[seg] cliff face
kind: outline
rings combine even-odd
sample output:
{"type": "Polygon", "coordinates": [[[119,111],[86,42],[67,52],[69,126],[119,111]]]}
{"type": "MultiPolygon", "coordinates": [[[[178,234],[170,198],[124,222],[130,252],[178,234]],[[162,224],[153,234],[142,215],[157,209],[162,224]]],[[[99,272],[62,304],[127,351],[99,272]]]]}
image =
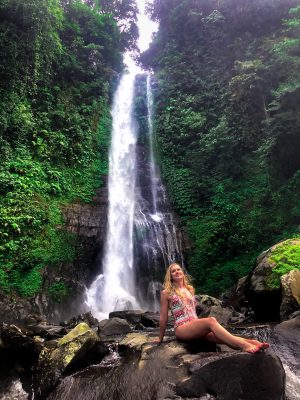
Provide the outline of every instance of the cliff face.
{"type": "Polygon", "coordinates": [[[108,193],[107,184],[105,181],[105,185],[97,190],[95,196],[91,204],[73,204],[65,208],[63,211],[66,229],[76,235],[78,239],[78,247],[77,256],[74,265],[80,272],[79,281],[84,277],[84,283],[89,284],[94,275],[98,273],[100,269],[100,262],[104,245],[105,239],[107,221],[108,205],[108,193]]]}
{"type": "Polygon", "coordinates": [[[73,262],[68,264],[64,263],[56,266],[50,266],[43,271],[43,277],[42,290],[34,297],[27,299],[22,298],[14,294],[2,294],[0,302],[0,321],[11,322],[22,319],[27,315],[31,313],[40,314],[48,319],[52,321],[59,321],[79,312],[84,308],[85,295],[84,295],[86,287],[100,270],[100,263],[105,237],[108,203],[107,184],[97,190],[95,196],[90,204],[72,204],[66,207],[63,211],[65,223],[64,229],[74,233],[77,239],[76,256],[73,262]]]}
{"type": "Polygon", "coordinates": [[[77,248],[77,253],[74,262],[68,265],[65,264],[53,269],[49,268],[45,271],[43,283],[43,290],[38,297],[39,303],[42,313],[52,320],[57,320],[68,317],[84,310],[85,296],[85,289],[90,283],[94,276],[100,272],[102,253],[105,239],[106,226],[107,222],[108,200],[107,183],[97,190],[95,196],[90,204],[72,204],[64,209],[63,212],[65,223],[65,228],[76,235],[78,243],[77,248]],[[56,298],[50,295],[46,292],[48,288],[60,282],[64,284],[67,289],[65,294],[60,298],[56,298]]]}

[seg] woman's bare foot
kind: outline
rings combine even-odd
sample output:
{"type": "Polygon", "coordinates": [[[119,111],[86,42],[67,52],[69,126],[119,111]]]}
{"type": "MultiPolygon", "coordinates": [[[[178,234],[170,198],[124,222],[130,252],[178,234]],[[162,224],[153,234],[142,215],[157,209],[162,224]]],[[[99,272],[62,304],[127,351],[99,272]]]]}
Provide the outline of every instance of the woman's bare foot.
{"type": "Polygon", "coordinates": [[[260,350],[264,350],[268,348],[269,348],[270,344],[269,346],[269,343],[265,342],[261,342],[260,345],[260,350]]]}
{"type": "Polygon", "coordinates": [[[241,348],[241,350],[249,353],[256,353],[260,351],[260,347],[257,345],[250,343],[247,341],[245,341],[241,348]]]}
{"type": "Polygon", "coordinates": [[[264,350],[268,348],[269,348],[269,343],[265,342],[261,342],[257,340],[253,339],[249,339],[245,338],[244,340],[251,344],[255,345],[255,346],[259,347],[260,350],[264,350]]]}

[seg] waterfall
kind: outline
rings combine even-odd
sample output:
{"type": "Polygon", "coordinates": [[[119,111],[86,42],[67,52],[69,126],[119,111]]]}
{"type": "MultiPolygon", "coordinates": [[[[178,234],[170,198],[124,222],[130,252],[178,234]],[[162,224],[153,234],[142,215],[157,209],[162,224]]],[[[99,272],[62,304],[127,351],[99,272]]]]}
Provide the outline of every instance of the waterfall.
{"type": "Polygon", "coordinates": [[[136,157],[136,129],[132,114],[135,73],[130,72],[123,74],[115,94],[112,112],[113,125],[109,161],[109,178],[108,182],[109,194],[108,224],[103,263],[103,270],[93,283],[87,293],[87,304],[98,318],[105,316],[111,311],[129,308],[139,308],[135,293],[135,286],[133,270],[133,222],[135,205],[136,157]]]}
{"type": "Polygon", "coordinates": [[[162,287],[161,283],[165,267],[175,261],[183,263],[181,252],[181,242],[162,181],[160,176],[159,169],[155,162],[153,140],[153,106],[150,77],[149,73],[142,78],[146,80],[147,118],[148,122],[146,136],[147,140],[140,144],[138,139],[136,124],[133,115],[134,92],[136,73],[129,69],[129,73],[123,75],[115,94],[112,112],[113,123],[112,136],[109,159],[109,177],[108,181],[109,203],[107,235],[102,265],[102,270],[86,293],[88,307],[97,318],[102,319],[107,317],[108,313],[115,310],[135,309],[144,308],[157,311],[159,307],[159,293],[162,287]]]}
{"type": "Polygon", "coordinates": [[[150,158],[150,167],[151,187],[152,197],[153,211],[153,215],[156,215],[157,211],[157,185],[158,183],[156,178],[157,174],[156,174],[154,158],[153,143],[153,99],[151,87],[151,76],[149,72],[147,75],[147,84],[146,88],[147,98],[147,110],[148,132],[149,136],[150,158]]]}
{"type": "MultiPolygon", "coordinates": [[[[155,162],[153,139],[153,100],[150,73],[142,75],[145,82],[145,94],[147,113],[147,132],[138,132],[134,116],[134,92],[138,74],[142,71],[134,63],[127,52],[124,59],[129,71],[123,74],[114,97],[112,112],[113,124],[109,161],[108,195],[109,199],[107,233],[102,262],[99,266],[99,274],[86,292],[86,308],[92,311],[93,315],[99,319],[107,318],[109,312],[117,310],[145,308],[151,310],[158,310],[158,299],[165,267],[175,261],[183,263],[181,252],[181,237],[177,231],[175,218],[171,212],[165,189],[162,183],[159,170],[155,162]],[[144,135],[145,140],[141,140],[138,135],[144,135]]],[[[146,50],[151,40],[151,35],[157,28],[157,24],[149,20],[145,11],[145,0],[137,0],[139,10],[138,19],[139,36],[138,45],[141,51],[146,50]]]]}
{"type": "Polygon", "coordinates": [[[147,118],[148,124],[147,141],[140,153],[146,153],[148,158],[139,160],[140,156],[138,153],[138,171],[137,182],[138,180],[136,207],[134,222],[135,239],[134,244],[135,264],[139,272],[137,277],[138,297],[144,308],[150,309],[158,311],[159,307],[159,294],[162,289],[162,280],[165,268],[171,263],[176,261],[183,265],[180,233],[177,229],[173,214],[170,210],[170,206],[165,188],[162,182],[159,169],[155,161],[153,140],[153,97],[151,87],[151,75],[147,72],[146,80],[147,118]]]}

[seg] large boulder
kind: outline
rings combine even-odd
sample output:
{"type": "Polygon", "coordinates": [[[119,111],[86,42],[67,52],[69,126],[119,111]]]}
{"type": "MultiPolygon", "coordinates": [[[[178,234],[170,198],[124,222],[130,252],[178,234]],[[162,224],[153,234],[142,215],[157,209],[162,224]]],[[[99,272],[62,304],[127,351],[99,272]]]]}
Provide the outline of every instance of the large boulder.
{"type": "Polygon", "coordinates": [[[131,328],[128,322],[124,319],[116,317],[109,319],[107,319],[100,321],[98,326],[100,335],[108,336],[115,335],[119,335],[126,334],[130,332],[131,332],[131,328]]]}
{"type": "Polygon", "coordinates": [[[142,314],[141,318],[141,322],[143,326],[148,327],[154,328],[159,326],[159,320],[160,316],[159,313],[151,312],[146,312],[142,314]]]}
{"type": "Polygon", "coordinates": [[[284,241],[276,244],[261,254],[258,258],[254,269],[248,278],[247,297],[249,302],[255,313],[258,321],[276,321],[280,320],[280,310],[282,299],[282,290],[280,278],[287,273],[294,269],[299,269],[298,259],[300,252],[300,239],[297,238],[284,241]]]}
{"type": "Polygon", "coordinates": [[[282,295],[282,301],[280,307],[280,314],[281,320],[286,320],[291,314],[300,309],[300,270],[293,270],[286,274],[281,277],[282,295]]]}
{"type": "Polygon", "coordinates": [[[299,345],[300,337],[300,315],[292,319],[287,321],[282,322],[274,327],[274,331],[276,340],[278,346],[282,347],[285,354],[289,351],[289,363],[292,364],[300,370],[300,349],[299,345]]]}
{"type": "Polygon", "coordinates": [[[0,323],[15,324],[19,322],[23,319],[30,313],[42,314],[39,306],[35,302],[33,298],[29,299],[21,297],[14,293],[8,293],[0,291],[0,323]]]}
{"type": "Polygon", "coordinates": [[[36,399],[44,399],[50,391],[58,382],[61,377],[78,369],[85,367],[94,362],[100,362],[109,351],[105,345],[101,343],[99,338],[95,332],[85,323],[81,323],[67,334],[57,341],[53,341],[41,351],[38,361],[34,369],[33,380],[33,385],[36,399]]]}
{"type": "Polygon", "coordinates": [[[196,298],[197,304],[196,308],[197,314],[199,318],[214,317],[218,320],[218,322],[225,326],[231,323],[243,322],[245,319],[244,315],[235,311],[232,307],[228,307],[224,306],[223,302],[220,300],[211,296],[205,295],[197,295],[196,298]]]}
{"type": "Polygon", "coordinates": [[[188,367],[192,376],[176,385],[176,393],[185,398],[198,398],[212,393],[217,399],[228,400],[284,400],[284,389],[285,375],[280,361],[276,356],[269,354],[261,354],[251,355],[243,353],[223,353],[225,354],[205,357],[200,357],[188,367]]]}
{"type": "Polygon", "coordinates": [[[67,321],[62,322],[59,324],[68,328],[72,329],[80,323],[84,322],[91,327],[97,327],[99,322],[92,314],[89,310],[88,312],[80,314],[71,318],[67,321]]]}
{"type": "MultiPolygon", "coordinates": [[[[36,361],[42,348],[42,340],[37,337],[28,337],[18,326],[12,325],[2,324],[0,331],[0,374],[5,373],[9,379],[13,377],[13,381],[18,380],[18,375],[28,375],[28,371],[30,371],[32,366],[36,361]],[[17,370],[16,374],[11,375],[11,373],[16,370],[17,370]]],[[[1,390],[0,392],[0,400],[1,398],[1,390]]]]}
{"type": "Polygon", "coordinates": [[[232,308],[239,314],[238,319],[237,317],[238,322],[254,322],[255,318],[254,317],[254,313],[250,306],[249,307],[249,302],[246,296],[246,293],[249,279],[247,275],[238,280],[237,284],[230,288],[224,293],[222,294],[221,298],[224,306],[232,308]]]}
{"type": "Polygon", "coordinates": [[[98,399],[101,392],[101,400],[122,399],[148,400],[155,399],[167,400],[174,399],[190,399],[258,400],[284,400],[284,383],[285,375],[280,361],[277,356],[267,352],[256,354],[251,354],[233,351],[228,353],[204,352],[199,352],[196,342],[187,344],[176,340],[172,337],[167,337],[163,343],[158,345],[149,334],[131,333],[122,341],[122,345],[129,350],[122,363],[105,372],[100,366],[95,366],[64,379],[49,396],[47,400],[72,400],[84,391],[84,400],[98,399]]]}
{"type": "Polygon", "coordinates": [[[141,317],[143,313],[143,311],[141,310],[125,310],[121,311],[114,311],[108,314],[110,319],[113,318],[117,317],[118,318],[125,319],[128,323],[133,324],[137,324],[141,322],[141,317]]]}
{"type": "Polygon", "coordinates": [[[1,376],[0,383],[0,400],[28,400],[30,399],[29,395],[24,389],[20,380],[18,377],[5,377],[1,376]]]}
{"type": "Polygon", "coordinates": [[[119,351],[124,353],[134,353],[139,352],[141,351],[143,346],[150,341],[150,339],[148,335],[140,333],[129,333],[120,341],[119,346],[119,351]]]}

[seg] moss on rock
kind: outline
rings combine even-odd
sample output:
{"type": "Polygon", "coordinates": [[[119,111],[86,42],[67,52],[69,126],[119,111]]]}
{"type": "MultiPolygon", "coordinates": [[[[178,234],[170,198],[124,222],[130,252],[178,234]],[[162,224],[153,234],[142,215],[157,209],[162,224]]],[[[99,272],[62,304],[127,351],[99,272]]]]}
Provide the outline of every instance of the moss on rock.
{"type": "Polygon", "coordinates": [[[50,348],[46,347],[41,351],[37,364],[34,369],[34,388],[38,398],[43,398],[57,383],[61,377],[71,365],[78,361],[78,358],[83,358],[86,352],[90,351],[94,344],[100,341],[100,339],[94,331],[85,323],[80,323],[66,335],[59,340],[57,342],[54,348],[51,346],[50,348]]]}
{"type": "Polygon", "coordinates": [[[88,332],[91,336],[96,337],[96,335],[86,323],[83,322],[79,324],[66,335],[61,338],[58,342],[58,347],[59,347],[72,341],[78,337],[84,334],[88,334],[88,332]]]}
{"type": "Polygon", "coordinates": [[[280,281],[281,276],[286,274],[293,270],[300,270],[300,238],[293,238],[280,243],[272,250],[272,251],[268,259],[269,263],[274,265],[270,272],[270,274],[266,280],[267,284],[270,289],[279,289],[281,284],[280,281]]]}

